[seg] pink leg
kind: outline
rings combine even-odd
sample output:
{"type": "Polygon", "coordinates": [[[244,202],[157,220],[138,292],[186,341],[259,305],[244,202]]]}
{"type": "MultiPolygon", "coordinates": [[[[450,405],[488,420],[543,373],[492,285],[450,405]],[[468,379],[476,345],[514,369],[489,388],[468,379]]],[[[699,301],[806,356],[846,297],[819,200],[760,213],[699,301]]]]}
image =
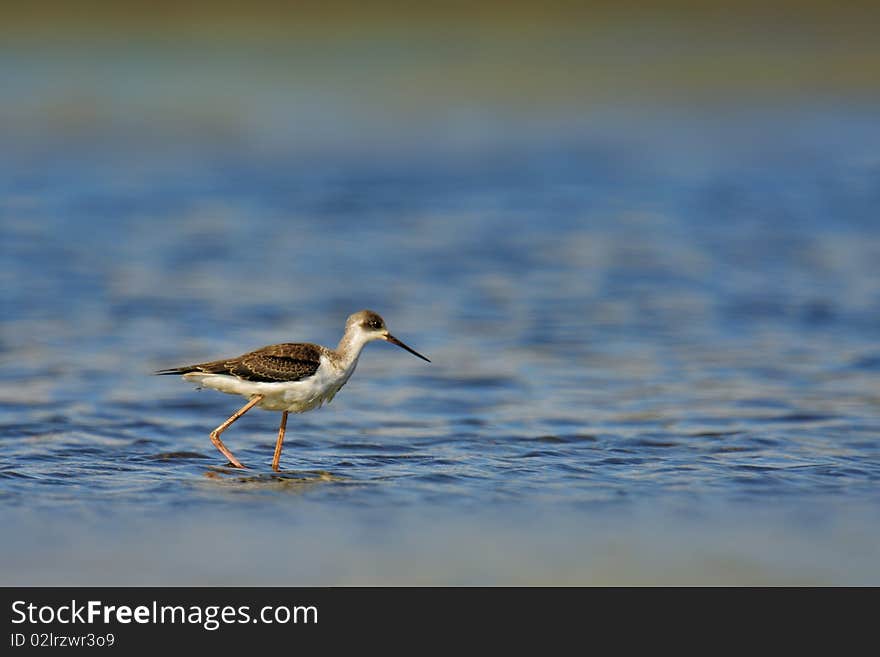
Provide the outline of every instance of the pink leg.
{"type": "Polygon", "coordinates": [[[230,462],[235,468],[246,468],[228,449],[223,443],[219,436],[232,424],[249,410],[263,399],[263,395],[255,395],[247,404],[237,411],[221,425],[211,432],[210,437],[213,444],[230,462]]]}
{"type": "Polygon", "coordinates": [[[277,440],[272,465],[272,469],[277,472],[279,471],[279,464],[282,448],[284,437],[285,436],[288,411],[283,411],[277,440]]]}

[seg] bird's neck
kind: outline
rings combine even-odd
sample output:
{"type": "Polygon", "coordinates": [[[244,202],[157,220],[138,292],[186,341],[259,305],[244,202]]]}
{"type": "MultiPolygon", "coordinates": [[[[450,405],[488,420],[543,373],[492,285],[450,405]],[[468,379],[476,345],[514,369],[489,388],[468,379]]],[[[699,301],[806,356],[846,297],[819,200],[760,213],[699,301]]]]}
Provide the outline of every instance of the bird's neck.
{"type": "Polygon", "coordinates": [[[368,341],[364,337],[363,333],[359,331],[345,333],[337,346],[336,351],[340,364],[344,369],[348,369],[356,364],[359,356],[362,350],[368,341]]]}

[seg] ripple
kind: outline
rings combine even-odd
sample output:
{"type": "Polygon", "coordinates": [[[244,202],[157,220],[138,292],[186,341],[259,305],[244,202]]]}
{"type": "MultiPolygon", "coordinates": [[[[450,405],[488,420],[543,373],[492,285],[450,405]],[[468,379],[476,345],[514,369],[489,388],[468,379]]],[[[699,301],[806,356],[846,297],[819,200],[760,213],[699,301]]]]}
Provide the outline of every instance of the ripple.
{"type": "Polygon", "coordinates": [[[149,460],[157,460],[161,461],[178,460],[209,459],[207,455],[198,452],[182,451],[176,452],[164,452],[144,457],[149,460]]]}
{"type": "Polygon", "coordinates": [[[720,430],[716,431],[705,431],[687,434],[688,436],[697,437],[725,437],[732,436],[741,435],[745,432],[738,430],[733,430],[723,431],[720,430]]]}
{"type": "Polygon", "coordinates": [[[19,479],[34,479],[34,477],[18,472],[11,470],[5,470],[0,470],[0,478],[19,479]]]}
{"type": "Polygon", "coordinates": [[[565,456],[565,454],[561,452],[553,450],[533,450],[535,451],[530,451],[523,454],[519,455],[519,458],[557,458],[565,456]]]}
{"type": "Polygon", "coordinates": [[[806,423],[823,422],[840,419],[841,417],[834,415],[803,413],[793,413],[785,415],[764,418],[760,421],[773,423],[777,422],[784,423],[806,423]]]}
{"type": "Polygon", "coordinates": [[[680,443],[672,441],[668,441],[649,439],[637,439],[631,443],[636,446],[654,448],[665,448],[678,447],[680,443]]]}

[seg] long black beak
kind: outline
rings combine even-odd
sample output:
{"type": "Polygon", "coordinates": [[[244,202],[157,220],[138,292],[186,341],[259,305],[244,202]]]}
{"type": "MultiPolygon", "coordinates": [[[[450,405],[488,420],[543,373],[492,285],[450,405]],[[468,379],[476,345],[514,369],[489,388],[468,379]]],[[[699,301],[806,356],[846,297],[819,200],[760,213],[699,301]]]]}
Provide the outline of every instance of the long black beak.
{"type": "Polygon", "coordinates": [[[401,341],[390,334],[384,336],[385,340],[402,348],[416,356],[428,362],[432,362],[428,358],[420,354],[411,348],[401,341]]]}

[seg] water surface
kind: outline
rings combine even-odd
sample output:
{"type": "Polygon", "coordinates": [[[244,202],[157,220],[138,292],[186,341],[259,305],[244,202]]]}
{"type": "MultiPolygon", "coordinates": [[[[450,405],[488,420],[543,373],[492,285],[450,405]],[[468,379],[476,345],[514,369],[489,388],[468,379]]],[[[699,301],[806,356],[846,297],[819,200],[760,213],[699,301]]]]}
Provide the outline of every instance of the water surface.
{"type": "MultiPolygon", "coordinates": [[[[204,127],[154,140],[128,123],[122,84],[117,121],[86,132],[8,135],[0,157],[0,513],[0,581],[4,584],[267,584],[880,583],[880,127],[870,108],[788,105],[762,111],[695,116],[669,110],[502,123],[481,140],[447,141],[436,131],[381,146],[383,132],[322,149],[268,105],[256,132],[205,134],[204,127]],[[387,344],[368,345],[355,375],[329,407],[290,419],[280,475],[269,471],[279,413],[251,411],[223,439],[250,470],[228,471],[207,435],[244,401],[150,373],[159,368],[235,355],[272,342],[305,340],[335,345],[347,315],[363,307],[381,312],[393,332],[434,361],[429,365],[387,344]]],[[[321,124],[349,130],[350,107],[321,124]]]]}

